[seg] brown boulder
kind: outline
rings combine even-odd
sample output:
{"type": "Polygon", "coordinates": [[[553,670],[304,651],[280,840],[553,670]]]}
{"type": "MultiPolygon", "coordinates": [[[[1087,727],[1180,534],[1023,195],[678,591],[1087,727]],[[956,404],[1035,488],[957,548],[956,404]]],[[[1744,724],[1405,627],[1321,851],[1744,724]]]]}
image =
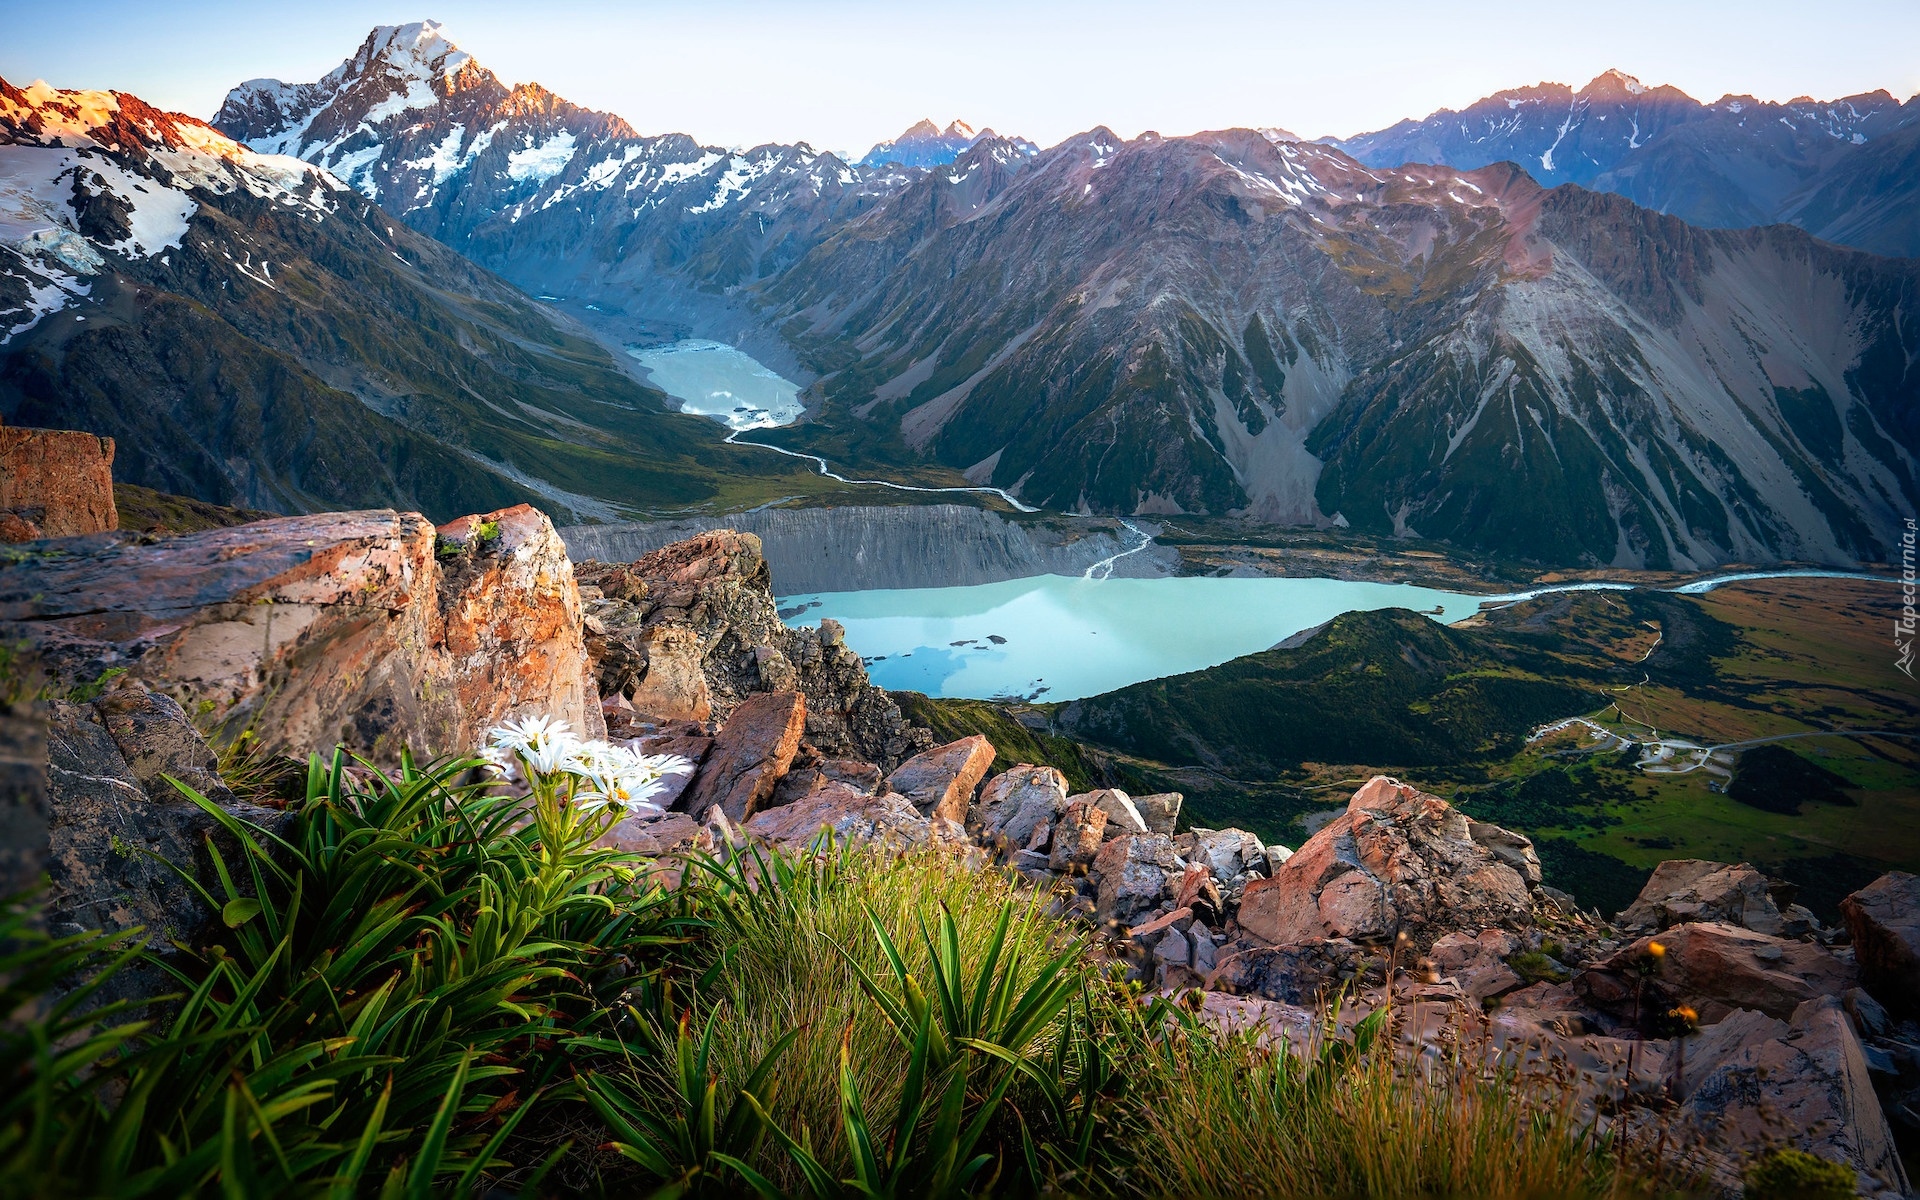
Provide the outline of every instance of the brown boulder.
{"type": "Polygon", "coordinates": [[[1521,948],[1521,940],[1509,931],[1494,929],[1473,935],[1462,932],[1450,933],[1436,940],[1426,957],[1437,974],[1455,980],[1467,995],[1477,1000],[1500,995],[1521,987],[1524,981],[1505,960],[1521,948]]]}
{"type": "Polygon", "coordinates": [[[1731,924],[1703,922],[1680,925],[1631,943],[1576,979],[1576,988],[1597,1005],[1625,1017],[1642,963],[1658,964],[1647,977],[1648,993],[1659,1000],[1641,999],[1642,1013],[1681,1004],[1695,1008],[1702,1022],[1714,1023],[1735,1009],[1748,1009],[1785,1019],[1803,1002],[1821,995],[1837,995],[1855,982],[1852,967],[1819,944],[1774,938],[1731,924]],[[1655,959],[1649,949],[1656,941],[1665,951],[1655,959]]]}
{"type": "Polygon", "coordinates": [[[767,801],[792,762],[804,729],[805,703],[797,692],[754,695],[739,705],[716,736],[710,754],[676,807],[698,815],[717,805],[734,824],[746,821],[767,801]]]}
{"type": "Polygon", "coordinates": [[[974,735],[918,754],[905,761],[888,776],[887,783],[892,790],[907,797],[919,811],[931,816],[964,823],[976,789],[993,763],[996,751],[985,736],[974,735]]]}
{"type": "Polygon", "coordinates": [[[562,719],[591,736],[602,728],[581,633],[579,604],[564,549],[544,516],[524,505],[472,522],[436,547],[436,530],[420,516],[383,510],[283,518],[157,540],[115,533],[68,543],[63,554],[0,567],[0,617],[13,637],[30,642],[59,682],[72,687],[116,666],[187,705],[212,702],[217,718],[257,729],[266,749],[304,755],[339,743],[385,763],[407,745],[423,756],[476,750],[491,727],[509,717],[536,714],[562,719]]]}
{"type": "Polygon", "coordinates": [[[0,542],[81,536],[114,531],[118,526],[111,471],[115,450],[113,439],[82,432],[0,426],[0,514],[11,518],[0,531],[0,542]]]}
{"type": "Polygon", "coordinates": [[[1381,775],[1355,792],[1346,812],[1317,832],[1266,878],[1247,883],[1238,918],[1243,929],[1260,940],[1277,945],[1330,937],[1379,942],[1405,932],[1419,950],[1444,933],[1462,928],[1523,927],[1531,923],[1527,877],[1511,863],[1525,839],[1497,827],[1481,825],[1478,838],[1469,819],[1445,801],[1381,775]],[[1502,847],[1497,856],[1488,843],[1502,847]]]}
{"type": "Polygon", "coordinates": [[[923,817],[911,802],[898,794],[870,795],[844,784],[832,783],[809,796],[790,805],[759,812],[745,824],[746,832],[772,845],[793,848],[806,847],[827,830],[839,841],[856,840],[915,846],[931,841],[956,844],[964,843],[964,834],[949,820],[923,817]]]}
{"type": "Polygon", "coordinates": [[[1785,929],[1782,916],[1768,889],[1768,878],[1747,864],[1730,865],[1706,860],[1665,860],[1657,865],[1635,901],[1615,919],[1625,929],[1636,932],[1657,931],[1688,922],[1719,922],[1737,925],[1775,937],[1785,929]]]}
{"type": "Polygon", "coordinates": [[[1920,876],[1895,870],[1841,900],[1841,910],[1851,936],[1862,984],[1893,1012],[1910,1015],[1920,1014],[1920,876]]]}

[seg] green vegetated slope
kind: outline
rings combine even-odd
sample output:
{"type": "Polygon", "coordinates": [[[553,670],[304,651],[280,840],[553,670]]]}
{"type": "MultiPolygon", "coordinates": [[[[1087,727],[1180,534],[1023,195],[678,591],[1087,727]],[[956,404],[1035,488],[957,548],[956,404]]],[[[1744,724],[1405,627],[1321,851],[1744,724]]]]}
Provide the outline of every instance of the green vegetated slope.
{"type": "Polygon", "coordinates": [[[1302,644],[1052,708],[1052,730],[1113,756],[1105,777],[1132,787],[1186,792],[1188,822],[1212,826],[1238,824],[1292,846],[1306,836],[1302,819],[1344,803],[1354,786],[1375,772],[1389,772],[1451,799],[1475,815],[1534,835],[1550,880],[1607,912],[1625,905],[1658,860],[1690,856],[1753,861],[1802,886],[1804,899],[1830,917],[1839,897],[1887,868],[1920,866],[1920,742],[1895,736],[1814,736],[1721,751],[1708,765],[1682,772],[1648,772],[1618,743],[1580,726],[1530,742],[1528,734],[1546,723],[1581,714],[1628,739],[1685,738],[1705,747],[1821,731],[1920,732],[1920,699],[1879,644],[1890,588],[1841,580],[1774,580],[1726,587],[1701,597],[1651,591],[1562,593],[1499,610],[1451,628],[1404,610],[1345,614],[1302,644]],[[1787,770],[1825,786],[1801,785],[1791,799],[1751,781],[1787,770]]]}

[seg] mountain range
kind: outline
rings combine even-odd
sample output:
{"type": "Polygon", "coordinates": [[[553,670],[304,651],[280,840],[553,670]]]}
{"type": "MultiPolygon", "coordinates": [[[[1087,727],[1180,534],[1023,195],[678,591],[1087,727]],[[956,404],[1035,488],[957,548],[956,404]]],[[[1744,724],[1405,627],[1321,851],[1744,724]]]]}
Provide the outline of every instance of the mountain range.
{"type": "Polygon", "coordinates": [[[399,506],[445,517],[524,501],[582,519],[707,500],[746,452],[717,446],[707,423],[667,411],[666,397],[633,379],[600,343],[493,274],[401,223],[336,177],[293,157],[255,152],[192,118],[161,112],[127,94],[16,87],[0,79],[0,415],[13,424],[82,428],[117,439],[120,480],[213,502],[282,511],[399,506]]]}
{"type": "MultiPolygon", "coordinates": [[[[956,119],[943,130],[924,118],[893,140],[876,144],[859,162],[862,167],[881,167],[891,164],[927,168],[949,164],[977,142],[998,136],[990,129],[976,131],[966,123],[956,119]]],[[[1038,153],[1038,147],[1021,137],[1005,139],[1029,156],[1038,153]]]]}
{"type": "Polygon", "coordinates": [[[1920,96],[1902,103],[1883,90],[1822,102],[1804,96],[1784,103],[1764,102],[1749,95],[1729,95],[1707,105],[1670,86],[1650,87],[1618,71],[1607,71],[1578,90],[1554,82],[1499,92],[1456,112],[1448,109],[1349,139],[1325,139],[1371,167],[1390,167],[1413,161],[1472,170],[1501,161],[1515,162],[1544,185],[1571,183],[1624,196],[1640,205],[1704,227],[1731,228],[1782,222],[1795,224],[1824,239],[1885,255],[1920,256],[1920,96]]]}
{"type": "MultiPolygon", "coordinates": [[[[1276,129],[1123,139],[1101,127],[1049,148],[927,121],[855,163],[801,144],[722,150],[574,106],[535,84],[508,86],[428,23],[377,29],[336,71],[310,85],[256,79],[233,89],[213,124],[247,154],[319,167],[361,196],[360,220],[430,237],[522,288],[700,335],[768,348],[811,386],[809,422],[783,437],[857,459],[945,467],[1053,510],[1151,514],[1207,513],[1443,539],[1468,549],[1540,562],[1685,568],[1737,561],[1884,559],[1901,515],[1920,503],[1919,263],[1840,248],[1791,227],[1709,229],[1630,197],[1605,193],[1620,180],[1733,179],[1836,227],[1896,229],[1914,168],[1890,157],[1920,111],[1881,95],[1828,105],[1704,105],[1610,72],[1578,92],[1547,84],[1331,146],[1276,129]],[[1813,198],[1853,176],[1873,180],[1820,207],[1813,198]],[[1688,140],[1722,175],[1660,148],[1688,140]],[[1739,138],[1786,146],[1779,170],[1739,138]]],[[[599,475],[516,455],[462,453],[467,462],[589,516],[616,506],[599,475]]],[[[455,446],[508,419],[489,407],[428,418],[350,386],[362,404],[455,446]]],[[[699,457],[661,403],[602,357],[594,363],[673,455],[699,457]]],[[[567,319],[524,298],[526,318],[576,338],[567,319]]],[[[15,255],[46,263],[49,246],[15,255]]]]}

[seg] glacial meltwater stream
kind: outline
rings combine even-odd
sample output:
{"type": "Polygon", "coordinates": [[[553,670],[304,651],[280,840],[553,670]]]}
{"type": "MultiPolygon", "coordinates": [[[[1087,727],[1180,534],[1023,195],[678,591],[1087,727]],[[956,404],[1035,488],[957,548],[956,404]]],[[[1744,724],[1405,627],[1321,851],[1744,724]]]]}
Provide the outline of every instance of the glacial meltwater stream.
{"type": "MultiPolygon", "coordinates": [[[[1550,591],[1632,587],[1626,583],[1591,582],[1550,586],[1500,596],[1470,595],[1410,585],[1314,578],[1109,578],[1115,562],[1151,543],[1145,532],[1125,522],[1129,535],[1123,549],[1078,577],[1044,575],[973,586],[835,592],[782,597],[781,616],[795,626],[832,618],[844,625],[847,644],[867,659],[874,683],[943,697],[1069,700],[1215,665],[1259,651],[1350,611],[1404,607],[1442,622],[1458,621],[1490,603],[1512,602],[1550,591]]],[[[790,424],[803,414],[796,386],[732,346],[706,340],[629,351],[686,410],[727,424],[731,441],[746,431],[790,424]]],[[[763,445],[768,450],[811,459],[836,480],[912,491],[999,492],[991,488],[923,488],[881,480],[847,480],[818,457],[763,445]]],[[[1740,574],[1691,583],[1675,590],[1696,593],[1735,579],[1801,574],[1846,576],[1847,572],[1789,571],[1740,574]]]]}

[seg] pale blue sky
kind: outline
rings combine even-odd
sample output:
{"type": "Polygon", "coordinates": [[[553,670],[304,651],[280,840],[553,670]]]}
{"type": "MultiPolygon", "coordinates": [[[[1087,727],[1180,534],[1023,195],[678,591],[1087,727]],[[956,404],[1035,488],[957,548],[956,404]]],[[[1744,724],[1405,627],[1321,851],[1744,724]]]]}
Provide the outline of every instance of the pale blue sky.
{"type": "Polygon", "coordinates": [[[621,114],[643,133],[682,131],[720,145],[805,140],[820,148],[860,151],[924,115],[943,124],[955,116],[1048,143],[1100,123],[1129,138],[1148,128],[1171,134],[1238,125],[1278,125],[1307,136],[1356,133],[1543,78],[1579,84],[1611,66],[1708,100],[1733,91],[1779,100],[1806,93],[1823,99],[1884,87],[1903,99],[1920,90],[1920,0],[1858,0],[1845,6],[1776,1],[1610,0],[1606,3],[1206,0],[1157,5],[1123,0],[990,0],[966,4],[880,3],[869,0],[637,0],[622,3],[557,0],[457,3],[440,0],[331,0],[327,3],[0,0],[0,77],[130,91],[166,108],[209,117],[229,86],[250,76],[312,81],[346,58],[373,25],[436,18],[461,45],[508,82],[535,80],[577,103],[621,114]]]}

